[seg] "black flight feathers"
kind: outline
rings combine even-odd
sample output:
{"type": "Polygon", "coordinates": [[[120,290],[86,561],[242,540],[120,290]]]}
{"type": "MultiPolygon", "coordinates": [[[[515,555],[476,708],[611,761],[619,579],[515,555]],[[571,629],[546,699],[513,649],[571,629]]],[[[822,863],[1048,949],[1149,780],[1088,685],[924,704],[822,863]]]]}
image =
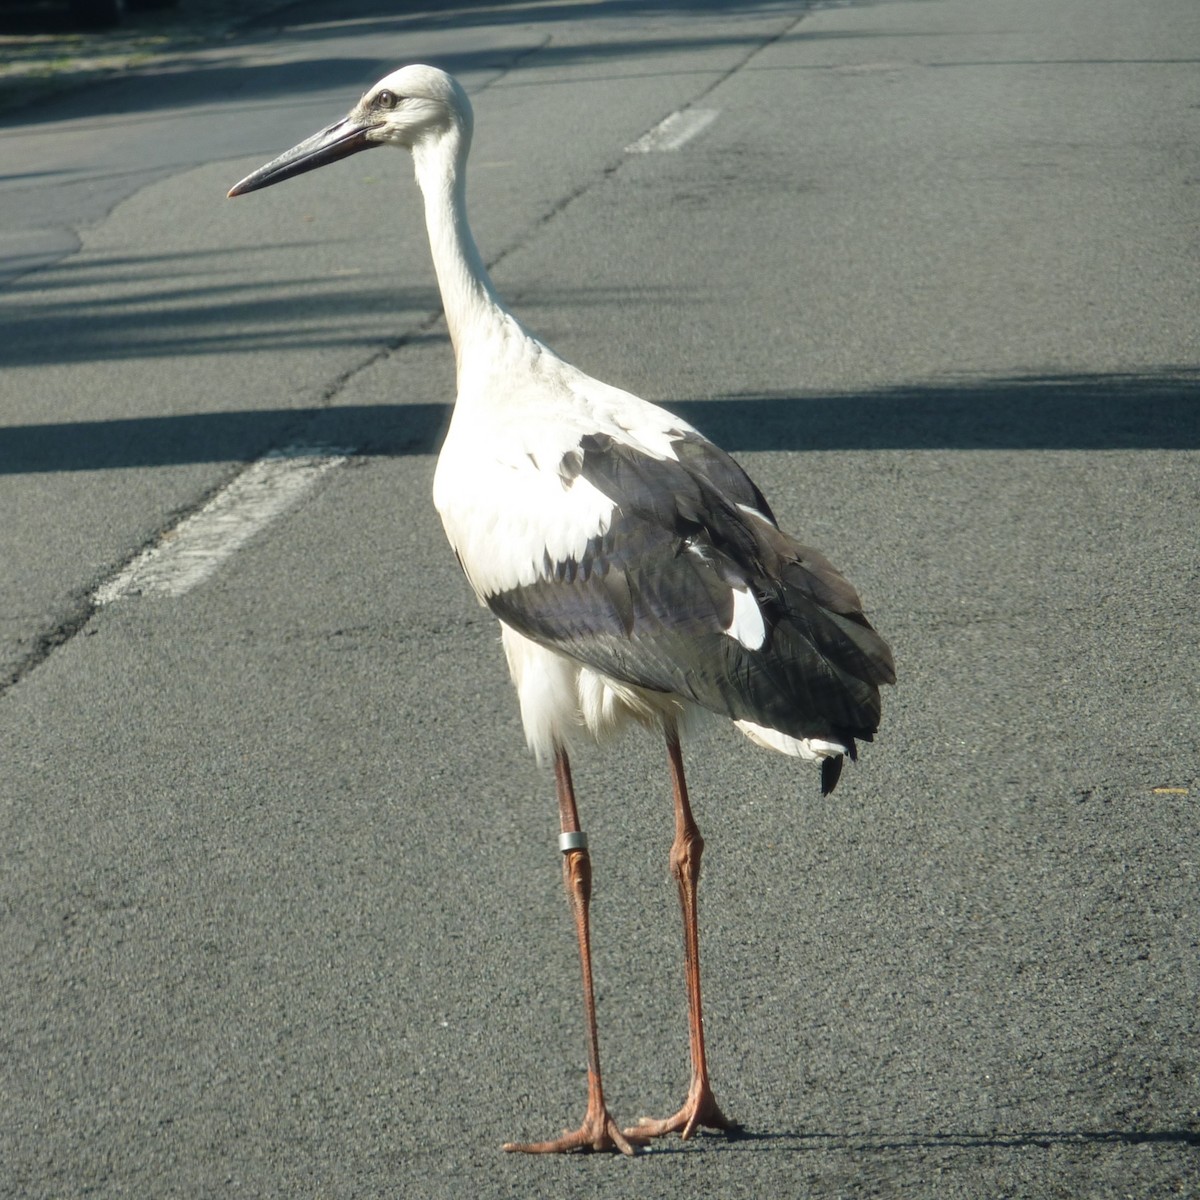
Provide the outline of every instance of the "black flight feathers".
{"type": "MultiPolygon", "coordinates": [[[[880,721],[879,685],[895,681],[891,652],[863,615],[857,593],[822,555],[796,543],[778,529],[766,500],[741,468],[722,450],[697,435],[681,432],[672,444],[678,460],[653,458],[607,435],[586,435],[559,467],[565,488],[581,475],[616,505],[609,530],[592,538],[578,560],[543,562],[539,580],[486,598],[493,614],[526,636],[624,682],[680,696],[714,712],[762,725],[794,737],[842,741],[853,755],[855,738],[870,740],[880,721]],[[727,633],[733,617],[734,589],[749,589],[765,619],[763,644],[745,646],[727,633]]],[[[841,758],[824,760],[822,791],[833,790],[841,758]]]]}

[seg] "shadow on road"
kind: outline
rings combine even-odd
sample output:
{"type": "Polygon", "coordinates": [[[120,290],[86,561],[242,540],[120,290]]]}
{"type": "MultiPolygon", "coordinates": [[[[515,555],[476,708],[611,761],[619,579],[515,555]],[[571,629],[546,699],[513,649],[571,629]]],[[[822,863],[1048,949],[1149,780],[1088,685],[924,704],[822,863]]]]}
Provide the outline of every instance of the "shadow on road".
{"type": "MultiPolygon", "coordinates": [[[[1167,368],[1139,374],[1041,375],[892,387],[868,392],[826,395],[783,394],[730,396],[667,405],[732,452],[862,450],[1192,450],[1200,448],[1200,369],[1167,368]]],[[[136,468],[188,463],[246,461],[290,439],[356,448],[361,455],[418,455],[435,453],[450,416],[450,406],[441,404],[386,405],[196,413],[157,417],[10,426],[0,430],[0,474],[136,468]]]]}
{"type": "Polygon", "coordinates": [[[742,1130],[733,1138],[702,1132],[691,1144],[665,1143],[655,1146],[655,1154],[694,1154],[705,1151],[726,1153],[768,1150],[773,1153],[812,1154],[841,1151],[858,1154],[951,1149],[976,1150],[999,1149],[1050,1149],[1063,1146],[1120,1147],[1151,1145],[1190,1147],[1200,1146],[1200,1131],[1185,1127],[1149,1130],[1128,1129],[1004,1130],[991,1131],[878,1133],[791,1132],[742,1130]]]}
{"type": "MultiPolygon", "coordinates": [[[[537,4],[522,0],[451,0],[440,5],[422,0],[359,0],[341,4],[317,0],[277,8],[243,22],[236,37],[209,44],[194,36],[160,65],[149,65],[96,82],[89,64],[80,65],[79,82],[88,82],[87,117],[126,117],[160,109],[230,101],[296,104],[307,92],[340,89],[350,95],[399,62],[316,56],[316,46],[353,33],[356,37],[422,33],[478,27],[517,27],[527,32],[529,42],[429,58],[432,63],[455,73],[504,68],[536,49],[540,66],[638,59],[681,49],[763,43],[760,29],[716,35],[699,30],[692,37],[622,37],[623,23],[635,17],[641,30],[658,16],[676,18],[682,15],[751,18],[779,13],[776,4],[751,0],[601,0],[591,4],[537,4]],[[285,41],[300,41],[314,46],[314,57],[300,62],[270,63],[248,61],[247,51],[285,41]],[[577,27],[591,20],[616,34],[589,41],[555,40],[556,26],[577,27]],[[188,54],[199,41],[204,57],[188,54]]],[[[80,118],[81,111],[75,96],[65,95],[13,113],[0,127],[32,126],[80,118]]],[[[72,67],[58,62],[54,69],[55,84],[69,92],[74,86],[72,67]]],[[[90,53],[103,58],[104,45],[94,45],[90,53]]],[[[9,47],[10,58],[22,53],[9,47]]],[[[62,53],[79,53],[68,45],[62,53]]],[[[788,36],[807,37],[800,31],[788,36]]]]}

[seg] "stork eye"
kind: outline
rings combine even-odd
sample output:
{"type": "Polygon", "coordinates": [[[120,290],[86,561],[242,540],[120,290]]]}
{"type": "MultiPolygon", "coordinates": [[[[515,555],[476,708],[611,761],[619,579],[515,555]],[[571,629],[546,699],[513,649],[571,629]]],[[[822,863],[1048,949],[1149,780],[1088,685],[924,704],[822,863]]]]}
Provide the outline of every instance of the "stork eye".
{"type": "Polygon", "coordinates": [[[399,102],[399,97],[393,92],[389,90],[383,90],[376,95],[373,106],[378,109],[391,110],[395,108],[399,102]]]}

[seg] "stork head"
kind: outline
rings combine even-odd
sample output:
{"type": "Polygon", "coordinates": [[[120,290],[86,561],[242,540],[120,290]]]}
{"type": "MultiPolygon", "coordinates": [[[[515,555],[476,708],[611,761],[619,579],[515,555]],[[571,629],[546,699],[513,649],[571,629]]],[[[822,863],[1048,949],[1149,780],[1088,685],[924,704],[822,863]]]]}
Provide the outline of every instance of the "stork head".
{"type": "Polygon", "coordinates": [[[472,126],[472,109],[462,85],[446,72],[426,65],[410,65],[392,72],[367,91],[347,116],[316,133],[238,182],[227,194],[232,197],[262,188],[367,149],[389,144],[411,150],[455,131],[468,141],[472,126]]]}

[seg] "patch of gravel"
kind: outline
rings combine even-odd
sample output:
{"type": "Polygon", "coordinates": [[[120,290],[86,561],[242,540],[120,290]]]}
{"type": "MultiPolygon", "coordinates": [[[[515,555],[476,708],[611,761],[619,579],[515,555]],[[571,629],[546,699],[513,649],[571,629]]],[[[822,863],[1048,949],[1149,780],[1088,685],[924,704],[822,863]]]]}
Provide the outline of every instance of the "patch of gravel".
{"type": "Polygon", "coordinates": [[[175,55],[215,45],[232,38],[239,28],[274,11],[292,7],[288,0],[181,0],[176,8],[128,13],[119,27],[110,30],[87,32],[69,28],[62,5],[30,5],[14,14],[0,13],[0,114],[68,89],[129,70],[169,60],[175,55]]]}

